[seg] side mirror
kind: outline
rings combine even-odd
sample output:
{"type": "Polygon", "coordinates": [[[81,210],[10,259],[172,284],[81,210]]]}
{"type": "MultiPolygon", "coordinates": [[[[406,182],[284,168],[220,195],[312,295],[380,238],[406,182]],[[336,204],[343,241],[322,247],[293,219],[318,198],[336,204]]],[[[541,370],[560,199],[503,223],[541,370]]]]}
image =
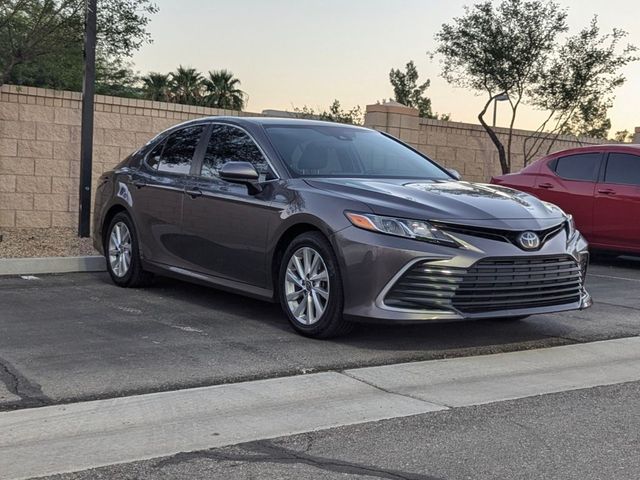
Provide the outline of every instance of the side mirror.
{"type": "Polygon", "coordinates": [[[461,180],[462,178],[461,174],[455,169],[449,168],[446,170],[457,180],[461,180]]]}
{"type": "Polygon", "coordinates": [[[252,163],[241,161],[229,161],[223,165],[219,171],[220,178],[226,181],[233,183],[243,184],[247,186],[250,194],[256,194],[262,191],[262,189],[258,182],[259,180],[259,175],[252,163]]]}

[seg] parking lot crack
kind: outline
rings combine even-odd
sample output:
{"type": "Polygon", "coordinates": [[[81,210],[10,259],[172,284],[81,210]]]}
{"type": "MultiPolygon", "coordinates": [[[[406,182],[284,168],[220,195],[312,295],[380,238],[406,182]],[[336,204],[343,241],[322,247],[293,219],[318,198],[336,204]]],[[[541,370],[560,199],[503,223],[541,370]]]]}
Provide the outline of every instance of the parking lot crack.
{"type": "Polygon", "coordinates": [[[611,306],[628,309],[639,311],[640,309],[639,307],[624,305],[614,303],[604,302],[600,300],[598,300],[598,304],[602,304],[604,305],[611,306]]]}
{"type": "Polygon", "coordinates": [[[357,381],[367,385],[378,390],[387,394],[399,396],[419,401],[426,404],[438,406],[449,409],[454,407],[441,403],[437,403],[430,401],[424,399],[410,394],[398,392],[388,389],[386,389],[372,382],[363,379],[353,374],[351,374],[346,371],[341,371],[339,373],[357,381]]]}
{"type": "Polygon", "coordinates": [[[12,394],[20,398],[19,407],[35,407],[50,404],[51,400],[43,393],[41,387],[37,384],[29,380],[7,361],[0,357],[0,382],[4,383],[8,391],[12,394]]]}
{"type": "Polygon", "coordinates": [[[230,453],[222,449],[217,449],[187,453],[182,453],[156,463],[155,468],[162,468],[196,459],[208,459],[221,462],[293,464],[305,464],[321,470],[353,475],[358,475],[391,480],[440,480],[439,478],[427,475],[380,468],[374,466],[311,455],[307,453],[285,448],[270,441],[257,441],[239,445],[234,448],[242,450],[237,453],[230,453]]]}

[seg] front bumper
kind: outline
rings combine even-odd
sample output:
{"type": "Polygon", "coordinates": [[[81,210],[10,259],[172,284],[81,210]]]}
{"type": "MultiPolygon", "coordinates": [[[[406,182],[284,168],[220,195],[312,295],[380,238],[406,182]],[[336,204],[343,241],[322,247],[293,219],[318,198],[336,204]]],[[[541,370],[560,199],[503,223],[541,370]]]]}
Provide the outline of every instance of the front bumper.
{"type": "Polygon", "coordinates": [[[588,308],[592,303],[591,297],[584,288],[584,273],[588,259],[588,244],[579,233],[568,243],[564,231],[547,241],[540,250],[533,252],[524,251],[512,244],[490,239],[467,235],[455,234],[456,238],[465,243],[466,248],[454,248],[366,231],[355,227],[349,227],[336,233],[332,239],[341,265],[344,293],[344,316],[350,320],[359,321],[404,322],[408,323],[430,321],[493,318],[540,314],[588,308]],[[579,298],[567,303],[521,308],[517,305],[499,309],[491,308],[470,312],[461,310],[452,305],[442,308],[403,308],[390,305],[385,301],[387,293],[412,266],[427,260],[441,267],[445,266],[461,270],[467,269],[486,259],[526,259],[533,256],[537,257],[570,256],[580,265],[584,267],[581,277],[579,298]]]}

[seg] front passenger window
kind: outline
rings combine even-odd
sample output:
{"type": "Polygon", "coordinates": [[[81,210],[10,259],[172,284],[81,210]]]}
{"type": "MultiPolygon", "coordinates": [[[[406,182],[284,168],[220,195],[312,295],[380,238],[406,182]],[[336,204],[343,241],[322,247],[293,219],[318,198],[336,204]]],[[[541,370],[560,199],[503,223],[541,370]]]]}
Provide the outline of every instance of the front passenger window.
{"type": "Polygon", "coordinates": [[[226,162],[233,161],[243,161],[252,163],[260,175],[262,180],[270,175],[270,171],[267,161],[257,146],[248,134],[238,128],[228,125],[215,124],[213,128],[204,158],[202,168],[201,175],[207,177],[217,177],[220,169],[226,162]]]}
{"type": "Polygon", "coordinates": [[[640,156],[631,154],[621,153],[610,153],[606,167],[605,182],[608,183],[634,185],[640,185],[640,156]]]}

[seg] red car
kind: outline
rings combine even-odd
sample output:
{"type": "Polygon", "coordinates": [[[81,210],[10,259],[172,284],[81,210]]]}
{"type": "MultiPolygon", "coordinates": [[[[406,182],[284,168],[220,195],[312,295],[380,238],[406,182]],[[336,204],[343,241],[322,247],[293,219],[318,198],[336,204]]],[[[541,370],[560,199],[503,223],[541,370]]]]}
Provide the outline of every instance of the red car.
{"type": "Polygon", "coordinates": [[[596,249],[640,253],[640,145],[612,144],[577,148],[554,153],[535,162],[516,173],[492,177],[491,183],[502,185],[534,194],[541,199],[556,204],[566,212],[572,214],[578,228],[590,243],[591,247],[596,249]]]}

